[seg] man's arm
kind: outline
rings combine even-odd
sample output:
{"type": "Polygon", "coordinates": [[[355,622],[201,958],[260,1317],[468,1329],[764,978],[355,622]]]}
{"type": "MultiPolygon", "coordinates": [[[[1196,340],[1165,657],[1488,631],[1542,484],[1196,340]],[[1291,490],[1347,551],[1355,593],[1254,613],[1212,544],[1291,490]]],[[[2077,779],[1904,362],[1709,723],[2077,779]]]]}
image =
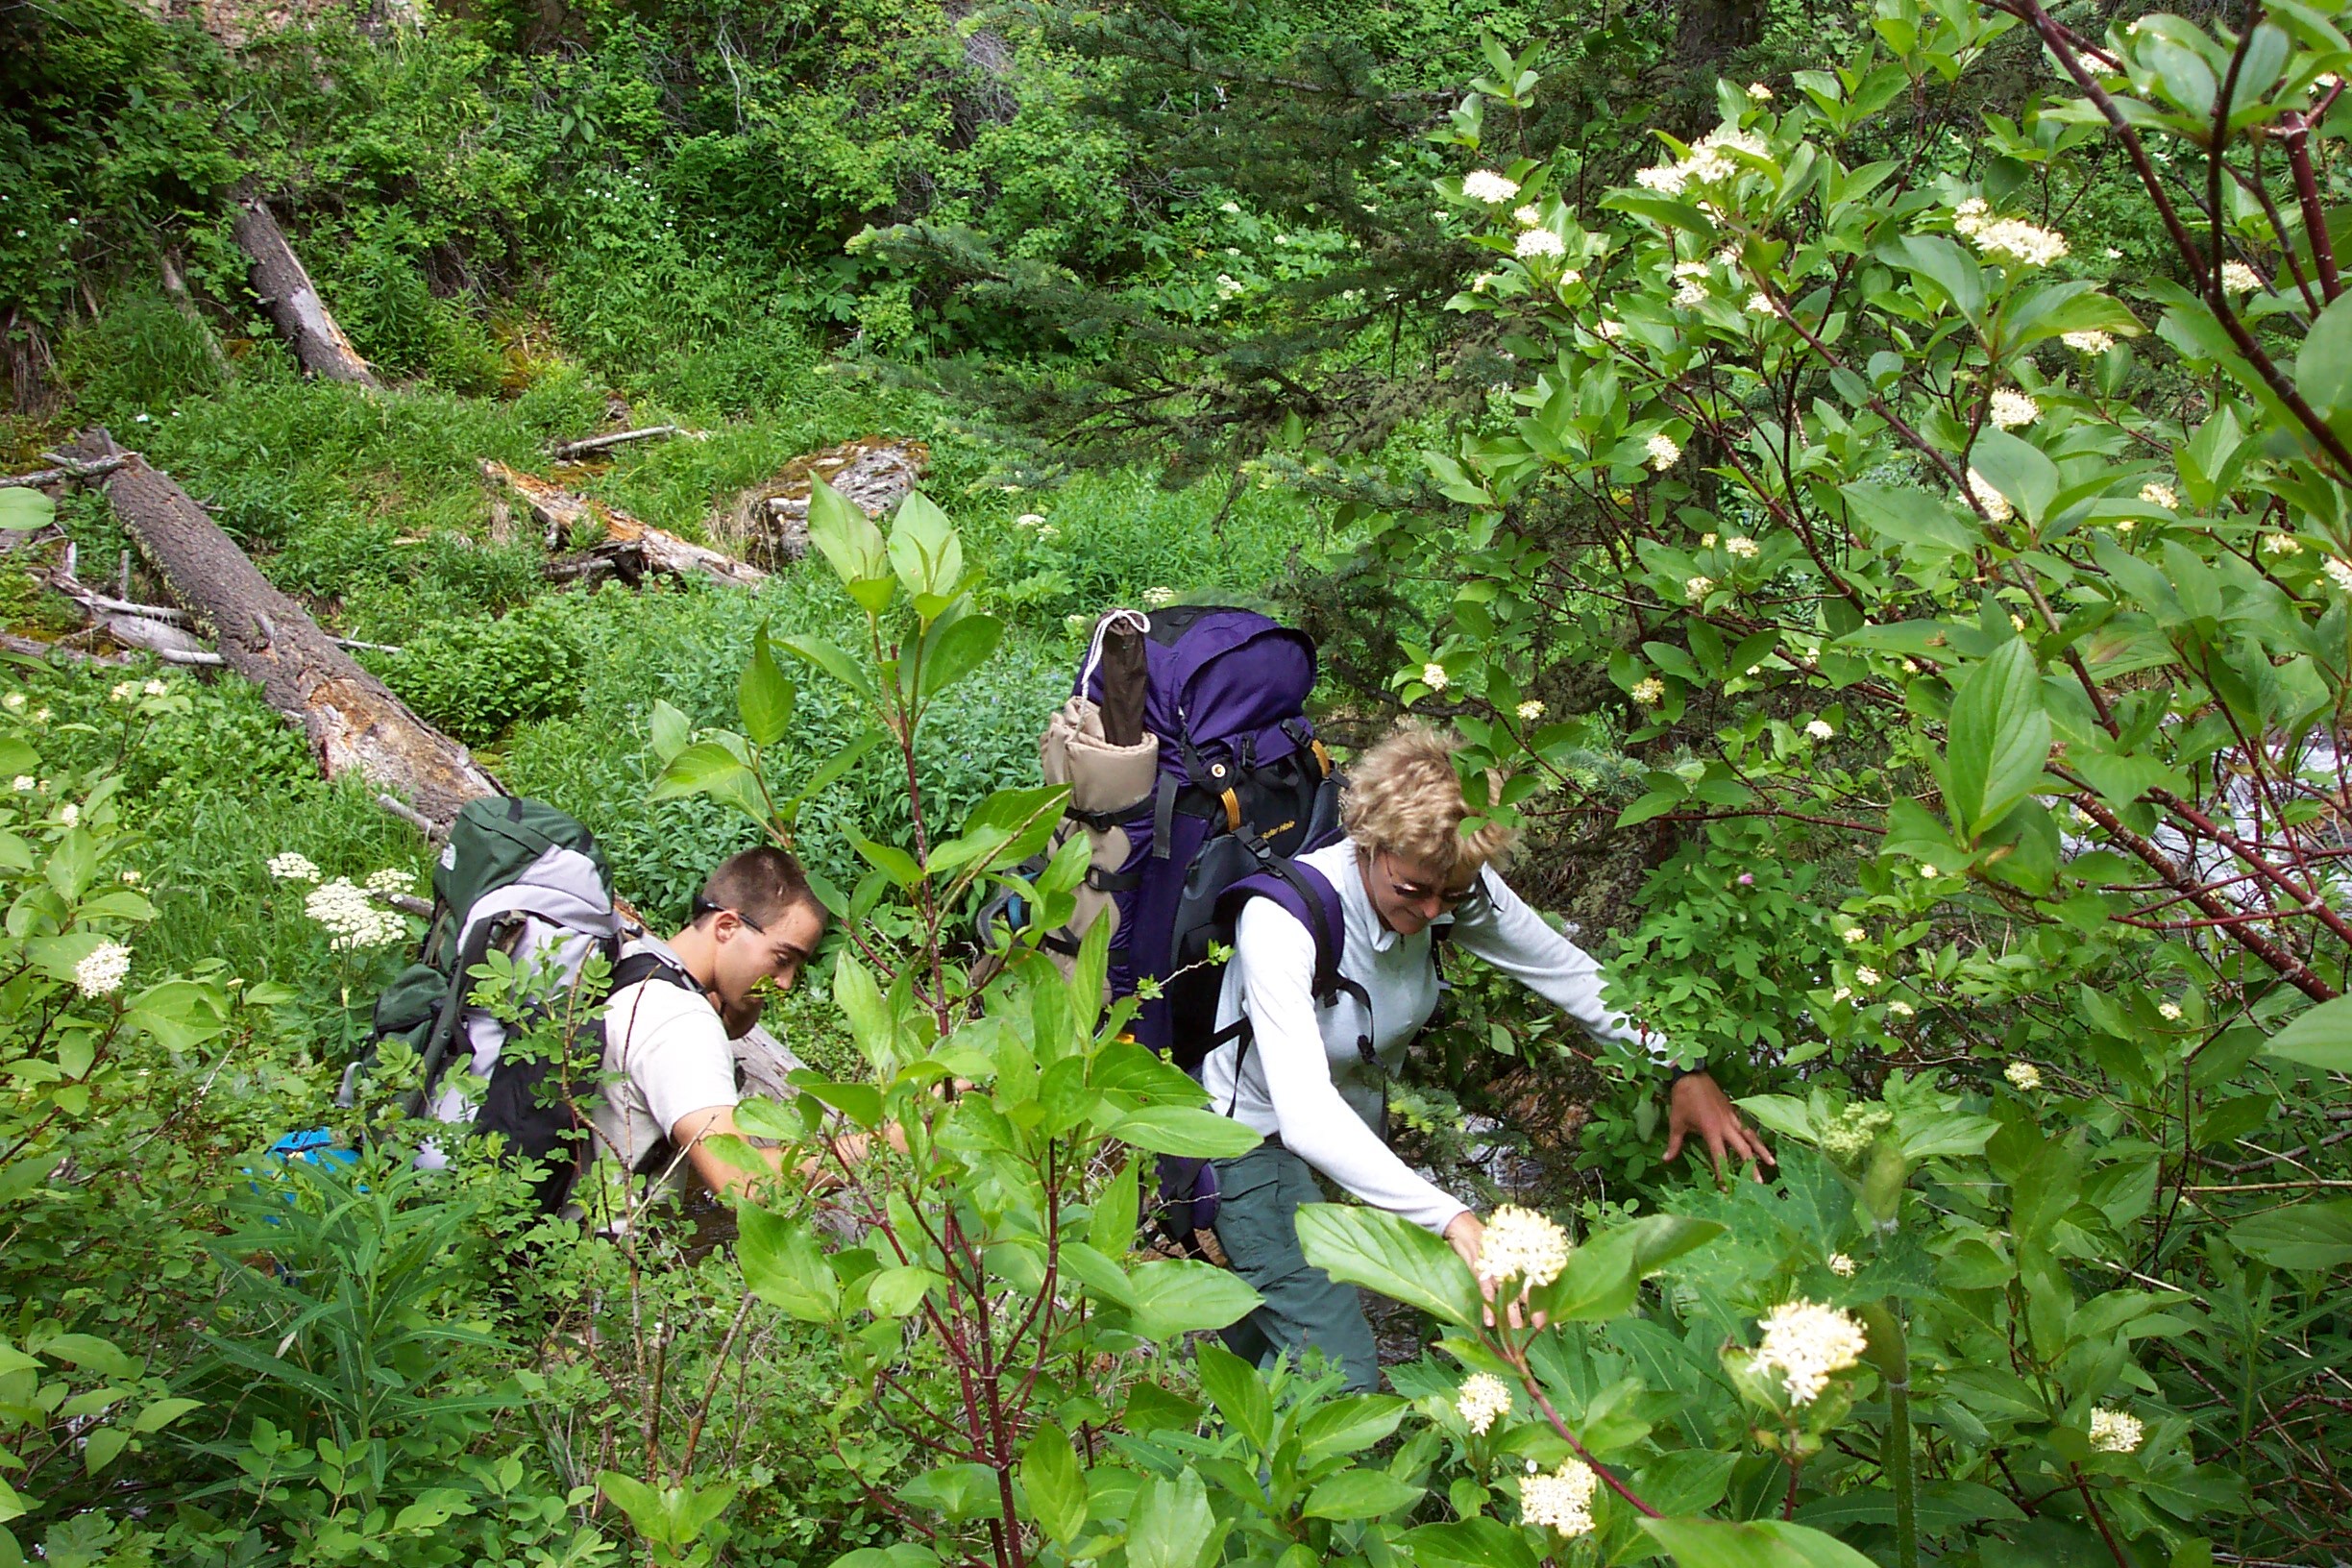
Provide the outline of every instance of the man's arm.
{"type": "MultiPolygon", "coordinates": [[[[766,1171],[747,1169],[722,1155],[708,1140],[723,1136],[742,1137],[732,1105],[716,1105],[689,1113],[674,1123],[671,1134],[674,1143],[686,1150],[690,1166],[712,1191],[724,1198],[748,1194],[770,1176],[781,1176],[785,1171],[781,1149],[752,1146],[766,1160],[766,1171]]],[[[820,1155],[803,1159],[792,1172],[813,1190],[827,1191],[844,1185],[844,1176],[820,1155]]],[[[871,1140],[867,1134],[853,1133],[834,1137],[828,1140],[841,1165],[854,1164],[866,1157],[871,1140]]],[[[888,1128],[888,1141],[903,1153],[903,1138],[895,1127],[888,1128]]]]}

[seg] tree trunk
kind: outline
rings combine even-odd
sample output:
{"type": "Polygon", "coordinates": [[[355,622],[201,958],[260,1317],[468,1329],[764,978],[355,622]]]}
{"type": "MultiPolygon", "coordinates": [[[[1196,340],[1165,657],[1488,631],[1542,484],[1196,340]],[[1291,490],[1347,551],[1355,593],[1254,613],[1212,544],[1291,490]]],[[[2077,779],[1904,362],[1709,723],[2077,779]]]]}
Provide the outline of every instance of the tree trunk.
{"type": "Polygon", "coordinates": [[[239,198],[233,236],[251,261],[250,282],[305,369],[329,380],[380,389],[380,382],[337,325],[266,204],[258,195],[239,198]]]}
{"type": "Polygon", "coordinates": [[[303,607],[267,582],[238,548],[172,478],[120,447],[100,428],[63,453],[84,462],[121,456],[125,460],[103,483],[114,509],[180,602],[208,628],[225,664],[258,686],[265,700],[303,728],[325,773],[331,778],[355,772],[444,829],[467,799],[505,793],[460,745],[418,719],[393,693],[336,646],[303,607]]]}

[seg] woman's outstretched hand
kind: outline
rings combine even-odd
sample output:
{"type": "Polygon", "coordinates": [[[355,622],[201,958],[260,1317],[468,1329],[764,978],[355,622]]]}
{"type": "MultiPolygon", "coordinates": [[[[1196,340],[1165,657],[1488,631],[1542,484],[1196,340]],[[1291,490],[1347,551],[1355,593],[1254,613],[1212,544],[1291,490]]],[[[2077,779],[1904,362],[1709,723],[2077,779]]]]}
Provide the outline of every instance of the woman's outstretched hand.
{"type": "MultiPolygon", "coordinates": [[[[1758,1134],[1749,1128],[1721,1087],[1706,1072],[1690,1073],[1677,1080],[1670,1090],[1669,1137],[1663,1159],[1673,1161],[1680,1152],[1686,1138],[1695,1134],[1708,1150],[1719,1185],[1723,1182],[1727,1153],[1753,1164],[1777,1164],[1758,1134]]],[[[1759,1168],[1752,1173],[1760,1181],[1763,1176],[1759,1168]]]]}

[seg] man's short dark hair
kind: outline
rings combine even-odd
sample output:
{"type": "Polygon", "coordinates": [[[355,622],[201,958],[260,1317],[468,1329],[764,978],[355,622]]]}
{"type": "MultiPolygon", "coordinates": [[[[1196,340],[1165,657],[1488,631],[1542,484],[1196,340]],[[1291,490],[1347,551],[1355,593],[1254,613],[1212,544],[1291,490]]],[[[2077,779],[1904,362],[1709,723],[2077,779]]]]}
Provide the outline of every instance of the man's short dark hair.
{"type": "Polygon", "coordinates": [[[792,853],[771,846],[758,846],[731,857],[714,870],[694,904],[693,919],[696,922],[720,911],[732,910],[761,929],[770,928],[796,906],[807,906],[823,919],[826,910],[812,889],[802,866],[792,853]]]}

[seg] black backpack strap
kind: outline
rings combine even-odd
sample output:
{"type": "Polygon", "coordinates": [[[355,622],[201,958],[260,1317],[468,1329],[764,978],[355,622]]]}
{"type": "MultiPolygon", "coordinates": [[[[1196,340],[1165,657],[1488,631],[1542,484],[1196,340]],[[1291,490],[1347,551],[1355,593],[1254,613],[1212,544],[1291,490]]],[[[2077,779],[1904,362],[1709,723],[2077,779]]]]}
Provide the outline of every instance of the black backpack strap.
{"type": "MultiPolygon", "coordinates": [[[[1271,897],[1308,928],[1315,953],[1310,992],[1318,1008],[1334,1007],[1342,995],[1352,996],[1361,1006],[1367,1025],[1356,1041],[1360,1057],[1367,1066],[1379,1066],[1371,1030],[1372,1005],[1367,990],[1338,970],[1345,932],[1337,892],[1318,870],[1298,861],[1268,856],[1262,870],[1235,884],[1220,900],[1220,919],[1237,922],[1239,906],[1253,896],[1271,897]]],[[[1213,1052],[1230,1041],[1239,1041],[1235,1068],[1234,1105],[1237,1105],[1240,1071],[1254,1038],[1254,1024],[1245,1013],[1213,1036],[1207,1048],[1213,1052]]]]}
{"type": "Polygon", "coordinates": [[[487,953],[512,922],[509,919],[492,915],[478,921],[459,948],[451,974],[448,993],[437,1013],[434,1026],[422,1057],[418,1086],[404,1101],[404,1110],[410,1118],[422,1117],[432,1101],[461,1023],[465,1001],[471,990],[470,970],[483,963],[487,953]]]}

